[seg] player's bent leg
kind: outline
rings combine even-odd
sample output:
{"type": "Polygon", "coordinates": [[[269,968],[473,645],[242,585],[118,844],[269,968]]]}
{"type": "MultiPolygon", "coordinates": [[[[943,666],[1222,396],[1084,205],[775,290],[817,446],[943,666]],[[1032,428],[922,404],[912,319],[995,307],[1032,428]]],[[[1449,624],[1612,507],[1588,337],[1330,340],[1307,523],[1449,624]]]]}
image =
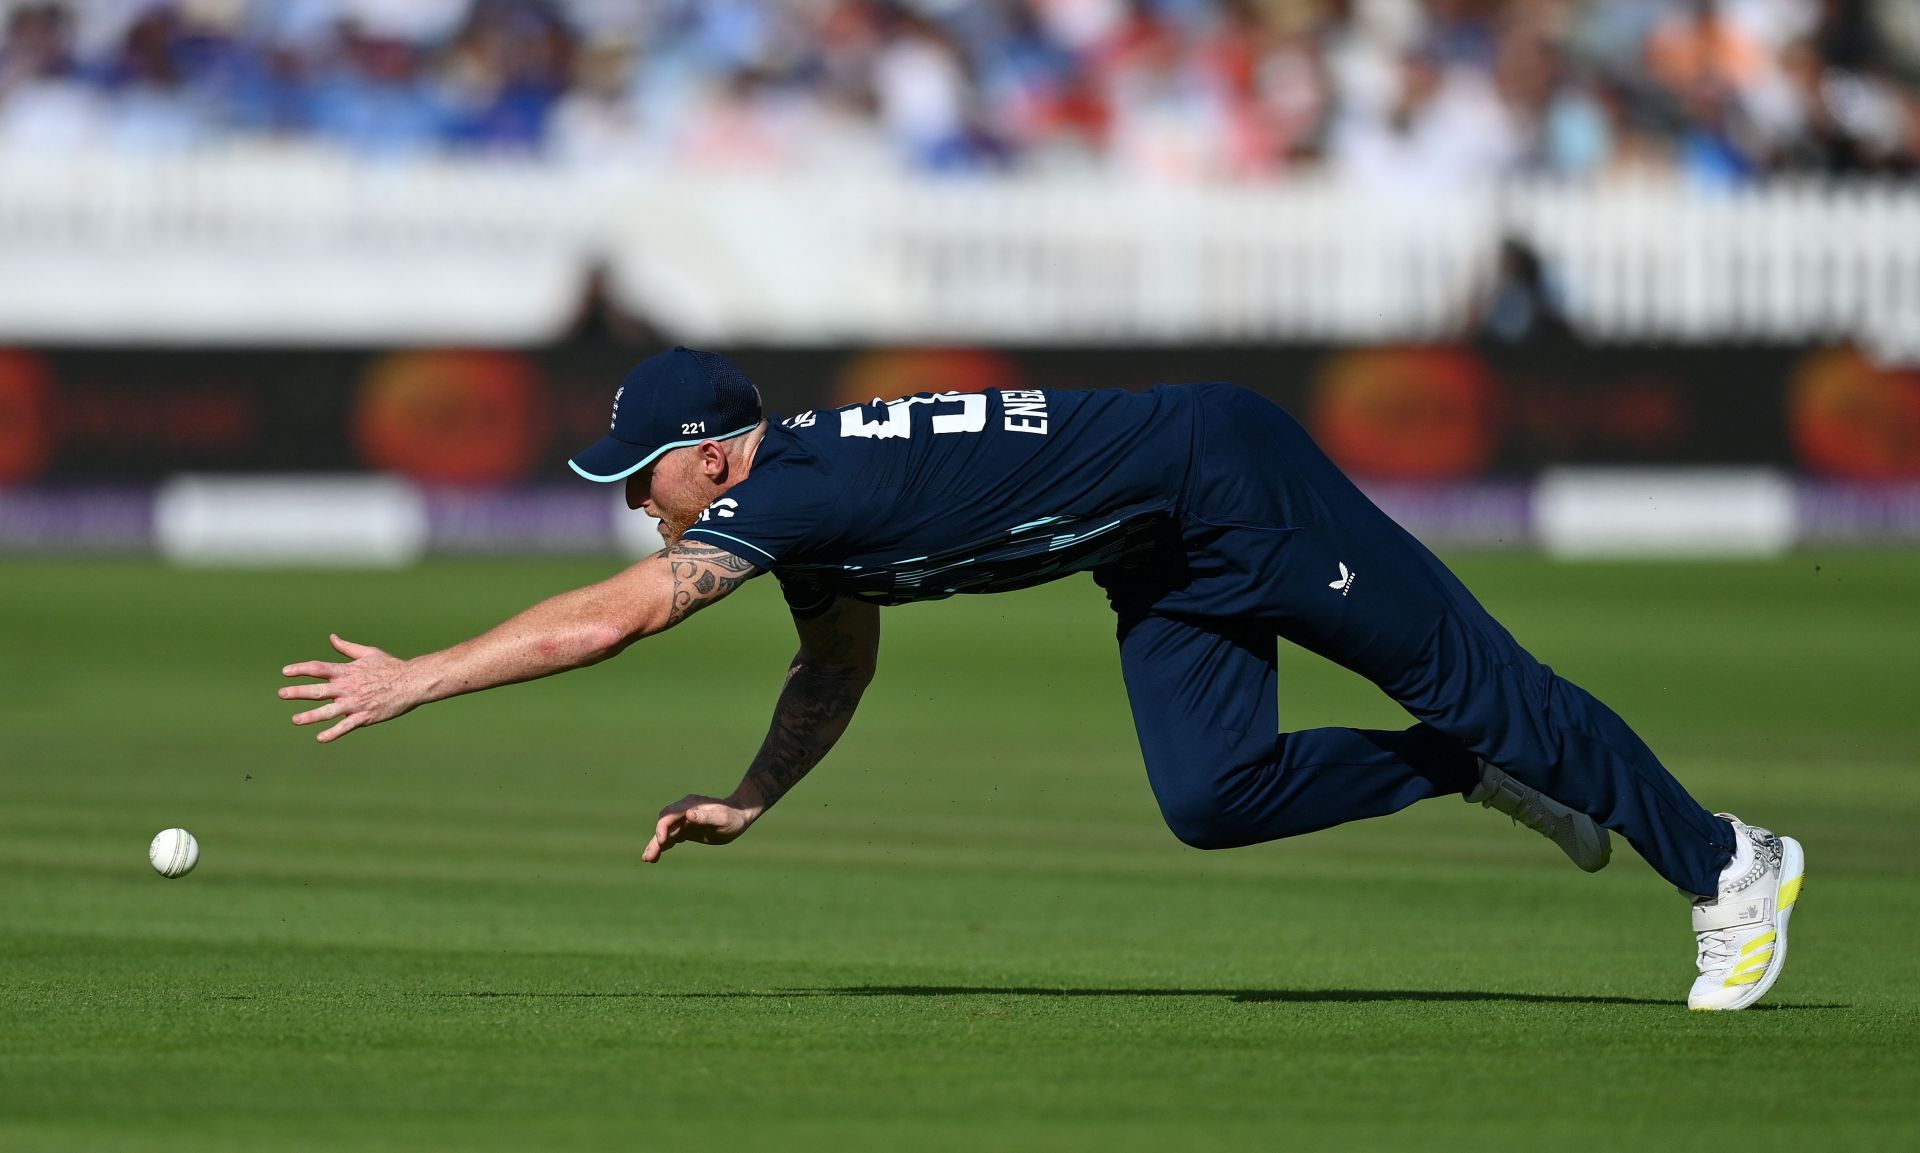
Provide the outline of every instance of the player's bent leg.
{"type": "Polygon", "coordinates": [[[1700,914],[1702,982],[1718,972],[1726,949],[1708,934],[1741,934],[1732,968],[1718,980],[1735,994],[1696,991],[1696,1001],[1742,1003],[1770,978],[1733,981],[1777,964],[1785,949],[1756,962],[1767,933],[1778,943],[1798,888],[1799,847],[1782,838],[1779,873],[1747,884],[1737,862],[1746,834],[1695,801],[1629,726],[1606,705],[1536,660],[1505,631],[1437,558],[1369,501],[1285,412],[1242,391],[1216,387],[1202,398],[1199,427],[1200,452],[1184,509],[1183,540],[1198,563],[1189,563],[1190,578],[1167,591],[1154,606],[1162,612],[1268,620],[1281,635],[1370,679],[1420,719],[1506,771],[1513,779],[1623,834],[1656,871],[1686,894],[1711,901],[1715,912],[1700,914]],[[1748,918],[1757,901],[1727,902],[1731,893],[1758,893],[1773,883],[1773,926],[1748,918]]]}
{"type": "Polygon", "coordinates": [[[1426,797],[1463,794],[1478,783],[1478,760],[1462,746],[1426,725],[1392,732],[1333,728],[1278,734],[1276,644],[1270,632],[1211,626],[1146,614],[1121,619],[1122,664],[1149,779],[1169,827],[1185,844],[1206,849],[1237,847],[1293,836],[1396,811],[1426,797]]]}
{"type": "Polygon", "coordinates": [[[1182,842],[1200,849],[1234,848],[1302,835],[1358,820],[1391,814],[1419,801],[1439,796],[1458,795],[1471,779],[1475,757],[1427,726],[1391,731],[1328,728],[1277,734],[1264,757],[1207,756],[1194,748],[1147,758],[1148,774],[1168,826],[1182,842]]]}
{"type": "Polygon", "coordinates": [[[1608,708],[1534,659],[1488,613],[1441,561],[1370,501],[1283,410],[1245,391],[1221,387],[1206,392],[1200,409],[1201,439],[1182,538],[1200,562],[1189,566],[1194,576],[1155,604],[1160,611],[1267,621],[1284,637],[1366,677],[1424,721],[1509,773],[1515,780],[1621,834],[1668,880],[1693,895],[1710,895],[1735,845],[1731,828],[1692,799],[1633,731],[1608,708]]]}

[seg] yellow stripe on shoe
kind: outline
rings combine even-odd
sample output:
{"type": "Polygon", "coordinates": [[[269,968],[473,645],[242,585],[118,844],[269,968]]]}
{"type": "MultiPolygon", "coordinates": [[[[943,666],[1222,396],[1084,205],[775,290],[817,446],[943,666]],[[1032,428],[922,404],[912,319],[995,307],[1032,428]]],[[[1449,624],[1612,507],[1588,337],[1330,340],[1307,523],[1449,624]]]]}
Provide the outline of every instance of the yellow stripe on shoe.
{"type": "Polygon", "coordinates": [[[1738,973],[1728,978],[1724,983],[1724,987],[1730,987],[1752,983],[1761,980],[1767,970],[1763,966],[1743,973],[1738,973]]]}
{"type": "Polygon", "coordinates": [[[1776,911],[1784,910],[1794,904],[1800,891],[1804,875],[1793,878],[1782,885],[1779,891],[1776,903],[1776,911]]]}
{"type": "Polygon", "coordinates": [[[1733,972],[1736,977],[1754,969],[1764,969],[1771,961],[1774,955],[1773,949],[1743,960],[1736,966],[1733,972]]]}
{"type": "Polygon", "coordinates": [[[1742,956],[1753,952],[1766,945],[1772,944],[1778,934],[1774,931],[1768,931],[1745,944],[1741,951],[1742,956]]]}

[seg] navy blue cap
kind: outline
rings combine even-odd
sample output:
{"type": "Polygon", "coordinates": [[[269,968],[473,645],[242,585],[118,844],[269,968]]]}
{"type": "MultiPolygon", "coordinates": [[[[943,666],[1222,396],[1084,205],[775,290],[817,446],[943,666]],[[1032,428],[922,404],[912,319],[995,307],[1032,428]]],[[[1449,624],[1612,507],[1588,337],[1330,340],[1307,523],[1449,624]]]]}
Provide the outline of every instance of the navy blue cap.
{"type": "Polygon", "coordinates": [[[674,448],[733,438],[753,431],[763,419],[759,393],[739,368],[723,356],[678,346],[640,362],[625,377],[615,396],[610,434],[568,461],[573,470],[586,479],[598,482],[622,481],[674,448]]]}

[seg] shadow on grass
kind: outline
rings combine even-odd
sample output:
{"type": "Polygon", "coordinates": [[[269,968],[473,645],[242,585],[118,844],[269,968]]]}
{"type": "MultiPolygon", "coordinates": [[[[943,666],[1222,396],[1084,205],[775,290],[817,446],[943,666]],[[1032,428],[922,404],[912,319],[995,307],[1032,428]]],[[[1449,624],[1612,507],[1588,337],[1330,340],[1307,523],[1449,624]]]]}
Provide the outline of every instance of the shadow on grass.
{"type": "MultiPolygon", "coordinates": [[[[1327,1003],[1350,1004],[1380,1002],[1450,1003],[1508,1002],[1546,1004],[1651,1006],[1672,1008],[1684,1003],[1677,998],[1656,999],[1611,995],[1550,994],[1475,990],[1409,990],[1369,989],[1271,990],[1204,988],[1113,988],[902,985],[693,992],[608,991],[546,992],[478,991],[436,994],[448,997],[487,998],[575,998],[784,1000],[798,998],[871,997],[936,999],[970,997],[1104,998],[1223,998],[1238,1003],[1327,1003]]],[[[1851,1005],[1823,1003],[1774,1003],[1754,1006],[1746,1011],[1795,1011],[1848,1009],[1851,1005]]]]}

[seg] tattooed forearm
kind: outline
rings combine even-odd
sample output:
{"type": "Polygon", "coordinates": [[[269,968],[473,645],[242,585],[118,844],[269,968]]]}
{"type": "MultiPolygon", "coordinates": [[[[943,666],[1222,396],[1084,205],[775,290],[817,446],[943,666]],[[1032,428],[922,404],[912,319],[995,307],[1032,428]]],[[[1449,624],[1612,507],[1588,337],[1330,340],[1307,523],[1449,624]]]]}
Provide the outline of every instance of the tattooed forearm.
{"type": "Polygon", "coordinates": [[[821,616],[797,623],[803,645],[792,664],[767,737],[741,785],[742,798],[770,808],[823,758],[845,731],[876,668],[880,629],[878,607],[842,598],[821,616]]]}
{"type": "Polygon", "coordinates": [[[749,768],[742,785],[752,790],[763,808],[771,807],[821,760],[848,727],[867,683],[867,674],[850,667],[809,666],[802,655],[794,660],[766,739],[749,768]]]}
{"type": "Polygon", "coordinates": [[[760,571],[757,567],[725,550],[707,545],[682,541],[666,549],[662,555],[668,564],[672,580],[671,602],[667,624],[673,626],[705,606],[724,597],[760,571]]]}

